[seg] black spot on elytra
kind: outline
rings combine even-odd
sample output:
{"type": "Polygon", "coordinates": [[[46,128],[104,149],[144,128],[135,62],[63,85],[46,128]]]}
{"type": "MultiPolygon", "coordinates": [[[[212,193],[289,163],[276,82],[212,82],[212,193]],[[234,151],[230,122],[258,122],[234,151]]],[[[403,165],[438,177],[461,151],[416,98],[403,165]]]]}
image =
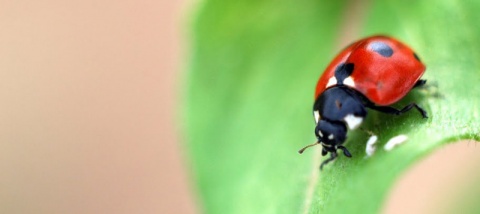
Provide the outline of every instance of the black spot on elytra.
{"type": "Polygon", "coordinates": [[[369,45],[369,47],[370,49],[379,54],[385,57],[389,57],[393,55],[393,50],[390,46],[383,42],[374,42],[369,45]]]}
{"type": "Polygon", "coordinates": [[[349,63],[345,64],[346,63],[342,63],[338,65],[335,71],[335,77],[337,80],[337,84],[339,85],[343,85],[343,83],[344,79],[348,77],[352,74],[354,69],[354,65],[353,63],[349,63]]]}
{"type": "Polygon", "coordinates": [[[414,52],[413,54],[416,60],[418,60],[420,63],[421,61],[417,54],[414,52]]]}

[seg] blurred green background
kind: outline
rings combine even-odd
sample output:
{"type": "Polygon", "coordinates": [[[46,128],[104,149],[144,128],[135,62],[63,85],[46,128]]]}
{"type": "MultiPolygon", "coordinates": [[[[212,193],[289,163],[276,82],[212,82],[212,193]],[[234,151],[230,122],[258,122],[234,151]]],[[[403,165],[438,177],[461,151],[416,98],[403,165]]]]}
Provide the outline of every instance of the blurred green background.
{"type": "Polygon", "coordinates": [[[188,88],[184,102],[186,141],[193,176],[203,212],[210,213],[378,213],[389,190],[398,177],[411,165],[441,145],[463,139],[479,139],[479,104],[478,100],[480,75],[479,67],[480,51],[480,1],[340,1],[288,0],[237,1],[205,0],[197,3],[190,21],[191,56],[185,84],[188,88]],[[412,47],[428,67],[424,77],[436,87],[441,97],[433,96],[431,91],[415,91],[398,104],[398,107],[415,100],[428,111],[430,118],[424,121],[414,112],[400,117],[371,113],[363,126],[379,135],[379,148],[392,137],[401,134],[409,136],[408,143],[388,153],[379,149],[373,158],[365,159],[364,148],[368,135],[361,132],[349,133],[348,146],[354,157],[350,160],[342,156],[320,173],[317,168],[321,160],[318,148],[299,156],[298,149],[314,141],[312,110],[314,88],[317,80],[331,59],[347,44],[371,34],[384,34],[396,37],[412,47]]]}

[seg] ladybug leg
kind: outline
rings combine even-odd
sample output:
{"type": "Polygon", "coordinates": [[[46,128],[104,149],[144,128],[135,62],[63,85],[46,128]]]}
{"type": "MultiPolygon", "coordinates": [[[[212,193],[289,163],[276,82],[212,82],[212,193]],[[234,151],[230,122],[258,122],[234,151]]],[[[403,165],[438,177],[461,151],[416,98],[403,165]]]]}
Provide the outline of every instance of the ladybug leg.
{"type": "Polygon", "coordinates": [[[324,165],[325,165],[334,160],[337,158],[337,153],[335,152],[331,152],[331,154],[330,158],[329,158],[322,162],[320,166],[320,170],[322,170],[324,165]]]}
{"type": "Polygon", "coordinates": [[[422,115],[423,118],[428,118],[427,113],[427,112],[415,103],[411,103],[408,105],[399,110],[393,107],[387,106],[377,106],[373,104],[369,103],[371,104],[367,104],[367,107],[384,113],[391,114],[399,115],[404,113],[410,110],[415,107],[422,115]]]}
{"type": "Polygon", "coordinates": [[[413,87],[414,88],[421,87],[425,85],[427,81],[428,80],[422,79],[421,79],[417,81],[413,87]]]}
{"type": "Polygon", "coordinates": [[[346,147],[342,146],[338,146],[337,148],[342,149],[343,152],[345,156],[349,157],[350,158],[353,156],[351,154],[346,147]]]}

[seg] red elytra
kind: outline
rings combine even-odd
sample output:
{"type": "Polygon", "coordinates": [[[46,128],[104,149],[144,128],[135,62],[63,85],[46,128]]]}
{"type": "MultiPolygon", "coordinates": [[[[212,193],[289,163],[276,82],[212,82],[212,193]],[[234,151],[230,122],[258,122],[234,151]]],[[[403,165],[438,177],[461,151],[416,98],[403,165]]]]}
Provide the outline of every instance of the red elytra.
{"type": "Polygon", "coordinates": [[[334,77],[336,68],[343,63],[353,63],[354,67],[351,77],[354,83],[353,88],[367,97],[372,102],[382,106],[393,104],[405,96],[413,87],[423,74],[426,68],[424,64],[420,61],[415,53],[406,45],[393,38],[385,36],[371,36],[351,44],[336,56],[326,69],[318,81],[315,94],[315,99],[324,91],[329,87],[336,86],[334,84],[327,87],[330,78],[334,77]],[[388,45],[386,54],[391,56],[382,55],[378,51],[378,45],[388,45]],[[388,50],[392,51],[390,54],[388,50]]]}

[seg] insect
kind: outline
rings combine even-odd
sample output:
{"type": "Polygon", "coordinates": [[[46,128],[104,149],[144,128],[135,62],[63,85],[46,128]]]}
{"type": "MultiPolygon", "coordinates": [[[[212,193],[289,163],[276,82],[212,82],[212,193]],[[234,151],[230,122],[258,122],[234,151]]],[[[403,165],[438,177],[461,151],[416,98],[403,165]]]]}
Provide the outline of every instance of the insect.
{"type": "Polygon", "coordinates": [[[330,157],[321,163],[320,170],[326,164],[337,158],[337,150],[342,150],[344,155],[348,157],[353,157],[346,147],[342,145],[346,139],[347,131],[357,129],[367,115],[366,108],[389,114],[399,115],[414,108],[418,110],[423,118],[427,118],[427,112],[415,103],[411,103],[400,109],[395,108],[390,106],[405,96],[411,89],[425,84],[426,80],[420,79],[426,68],[414,51],[406,45],[391,37],[385,36],[372,36],[360,40],[350,45],[338,54],[328,66],[318,81],[315,93],[315,100],[313,108],[313,114],[316,126],[315,131],[317,142],[303,148],[299,151],[300,155],[305,149],[318,144],[322,144],[322,157],[330,153],[330,157]]]}

